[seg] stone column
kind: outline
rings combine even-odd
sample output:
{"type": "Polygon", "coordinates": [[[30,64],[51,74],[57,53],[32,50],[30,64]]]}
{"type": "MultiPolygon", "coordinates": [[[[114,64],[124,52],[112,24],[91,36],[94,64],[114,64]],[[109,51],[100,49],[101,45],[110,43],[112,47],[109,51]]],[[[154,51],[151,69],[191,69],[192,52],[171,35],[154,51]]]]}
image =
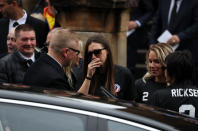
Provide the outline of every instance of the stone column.
{"type": "Polygon", "coordinates": [[[58,10],[58,13],[57,18],[59,23],[62,27],[66,27],[71,29],[75,31],[79,34],[81,40],[85,43],[88,37],[92,36],[94,34],[98,34],[98,33],[102,34],[109,40],[113,55],[114,59],[114,63],[124,66],[126,66],[126,51],[127,46],[126,41],[126,32],[128,27],[129,17],[129,11],[131,7],[133,7],[137,6],[137,0],[63,0],[50,0],[52,5],[58,10]]]}

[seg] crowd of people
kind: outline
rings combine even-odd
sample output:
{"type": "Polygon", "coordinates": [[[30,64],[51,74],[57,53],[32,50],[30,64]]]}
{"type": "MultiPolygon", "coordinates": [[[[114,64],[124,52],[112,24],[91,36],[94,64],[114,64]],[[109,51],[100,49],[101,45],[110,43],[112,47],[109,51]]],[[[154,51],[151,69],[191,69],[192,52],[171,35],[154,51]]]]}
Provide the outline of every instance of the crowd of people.
{"type": "Polygon", "coordinates": [[[165,1],[149,0],[139,0],[139,6],[135,11],[141,10],[146,12],[141,12],[139,16],[133,12],[131,14],[131,20],[129,23],[129,30],[135,30],[127,37],[128,53],[128,68],[114,64],[111,48],[108,41],[103,35],[99,34],[89,37],[84,46],[75,32],[56,24],[55,15],[55,10],[48,0],[49,7],[44,9],[44,14],[45,22],[37,19],[29,15],[19,5],[18,0],[0,0],[0,11],[3,17],[0,20],[0,58],[0,82],[29,85],[35,88],[45,87],[46,89],[65,90],[77,92],[86,95],[90,95],[104,97],[110,97],[152,105],[184,113],[188,112],[191,117],[197,117],[198,102],[195,101],[198,99],[198,90],[196,86],[197,59],[196,48],[198,29],[198,1],[194,0],[169,0],[165,1]],[[153,25],[151,30],[150,43],[146,56],[146,63],[147,71],[143,77],[135,80],[133,73],[129,68],[134,66],[135,58],[131,57],[130,52],[134,53],[137,49],[139,40],[147,41],[140,38],[147,37],[144,30],[144,26],[150,21],[154,15],[153,25]],[[157,42],[158,37],[167,30],[173,34],[167,41],[167,43],[161,43],[157,42]],[[173,46],[179,45],[175,52],[173,46]],[[187,51],[178,51],[183,49],[187,51]],[[193,8],[186,7],[187,5],[193,8]]]}

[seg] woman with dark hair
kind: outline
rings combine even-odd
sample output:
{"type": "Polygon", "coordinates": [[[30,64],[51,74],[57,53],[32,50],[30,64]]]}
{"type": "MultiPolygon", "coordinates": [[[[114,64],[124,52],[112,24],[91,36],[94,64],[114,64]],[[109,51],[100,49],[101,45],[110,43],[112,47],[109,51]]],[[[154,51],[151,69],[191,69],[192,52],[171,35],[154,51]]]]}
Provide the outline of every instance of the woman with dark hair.
{"type": "Polygon", "coordinates": [[[177,51],[167,56],[165,62],[166,62],[166,66],[164,67],[166,79],[170,86],[164,89],[159,90],[154,93],[149,102],[149,104],[167,109],[176,111],[183,114],[186,114],[192,117],[198,117],[198,88],[192,85],[192,76],[194,67],[192,59],[190,52],[186,51],[177,51]]]}
{"type": "Polygon", "coordinates": [[[84,93],[85,94],[89,94],[99,96],[106,96],[103,94],[109,93],[113,96],[115,96],[122,99],[131,100],[133,96],[133,92],[132,90],[134,82],[132,81],[134,80],[132,75],[128,69],[120,66],[114,65],[113,62],[112,53],[109,45],[107,40],[101,35],[94,35],[88,39],[85,46],[84,59],[84,76],[85,80],[82,85],[82,86],[78,92],[84,93]]]}

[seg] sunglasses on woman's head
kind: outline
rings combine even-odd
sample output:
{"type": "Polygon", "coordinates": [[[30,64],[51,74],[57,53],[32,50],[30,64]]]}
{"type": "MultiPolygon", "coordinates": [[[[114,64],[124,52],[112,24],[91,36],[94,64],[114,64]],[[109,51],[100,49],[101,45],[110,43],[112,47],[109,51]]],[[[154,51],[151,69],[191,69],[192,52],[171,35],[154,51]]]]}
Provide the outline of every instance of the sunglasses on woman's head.
{"type": "Polygon", "coordinates": [[[98,49],[88,52],[88,56],[91,57],[92,57],[93,54],[96,56],[100,54],[102,50],[106,49],[104,48],[100,49],[98,49]]]}

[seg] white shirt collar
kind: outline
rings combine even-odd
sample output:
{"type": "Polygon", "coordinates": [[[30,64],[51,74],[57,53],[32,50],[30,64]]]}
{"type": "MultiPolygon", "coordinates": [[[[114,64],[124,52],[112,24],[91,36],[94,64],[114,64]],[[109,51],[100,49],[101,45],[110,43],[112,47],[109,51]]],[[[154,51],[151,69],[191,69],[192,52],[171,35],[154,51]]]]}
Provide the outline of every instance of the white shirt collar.
{"type": "Polygon", "coordinates": [[[34,54],[30,57],[27,57],[23,55],[23,54],[19,52],[20,56],[24,59],[27,60],[31,59],[34,63],[35,61],[35,53],[32,53],[34,54]]]}
{"type": "Polygon", "coordinates": [[[14,22],[18,22],[20,24],[18,25],[24,24],[25,24],[25,23],[27,19],[27,14],[25,10],[23,10],[24,12],[24,16],[17,20],[14,20],[10,19],[9,22],[9,30],[13,28],[13,26],[14,22]]]}

